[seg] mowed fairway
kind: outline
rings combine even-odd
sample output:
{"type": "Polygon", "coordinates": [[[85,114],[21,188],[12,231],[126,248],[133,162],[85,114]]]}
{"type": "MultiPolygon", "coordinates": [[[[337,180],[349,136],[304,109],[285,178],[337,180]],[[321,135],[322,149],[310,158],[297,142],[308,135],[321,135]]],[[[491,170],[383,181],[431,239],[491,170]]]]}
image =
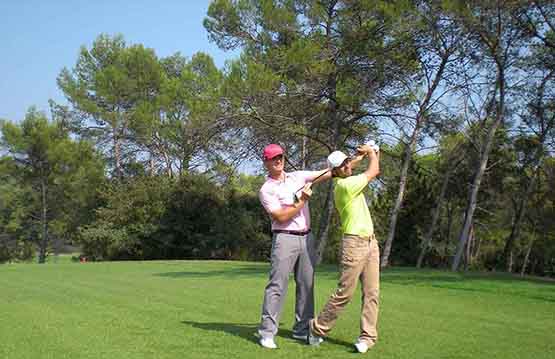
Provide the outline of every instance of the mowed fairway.
{"type": "MultiPolygon", "coordinates": [[[[290,338],[293,319],[294,285],[291,281],[277,341],[279,349],[272,351],[259,347],[254,336],[259,318],[263,291],[269,266],[265,263],[198,261],[157,261],[149,262],[65,263],[0,265],[0,359],[47,358],[262,358],[347,358],[356,356],[352,344],[358,333],[360,290],[343,314],[329,339],[319,347],[310,347],[290,338]]],[[[521,280],[505,276],[463,275],[437,271],[418,271],[403,269],[391,269],[382,273],[379,343],[364,356],[376,358],[534,358],[555,358],[555,283],[521,280]]],[[[316,278],[316,308],[320,309],[336,284],[338,270],[333,266],[320,266],[316,278]]]]}

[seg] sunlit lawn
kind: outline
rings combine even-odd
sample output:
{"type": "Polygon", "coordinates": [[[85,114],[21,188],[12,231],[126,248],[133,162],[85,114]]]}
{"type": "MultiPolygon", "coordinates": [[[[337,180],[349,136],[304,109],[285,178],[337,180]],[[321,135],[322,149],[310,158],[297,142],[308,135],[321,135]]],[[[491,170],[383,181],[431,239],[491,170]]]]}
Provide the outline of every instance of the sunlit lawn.
{"type": "MultiPolygon", "coordinates": [[[[30,264],[0,265],[0,359],[42,358],[261,358],[342,358],[355,356],[352,344],[358,333],[360,300],[359,293],[343,314],[329,339],[319,347],[313,348],[290,338],[293,319],[294,284],[291,282],[277,343],[280,349],[271,351],[259,347],[254,336],[259,318],[262,297],[268,269],[268,263],[197,261],[77,263],[62,260],[44,265],[30,264]]],[[[555,358],[555,283],[521,280],[510,277],[472,274],[466,276],[438,271],[419,271],[404,269],[391,269],[382,273],[381,300],[378,344],[365,356],[377,358],[555,358]]],[[[316,280],[316,303],[319,310],[336,284],[337,272],[334,266],[319,267],[316,280]]]]}

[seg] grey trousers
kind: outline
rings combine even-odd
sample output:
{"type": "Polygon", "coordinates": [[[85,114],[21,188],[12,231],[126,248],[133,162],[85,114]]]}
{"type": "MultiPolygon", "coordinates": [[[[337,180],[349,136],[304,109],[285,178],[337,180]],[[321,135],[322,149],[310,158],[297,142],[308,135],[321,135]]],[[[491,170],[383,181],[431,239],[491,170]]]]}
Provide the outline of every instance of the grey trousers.
{"type": "Polygon", "coordinates": [[[308,322],[314,317],[314,278],[315,246],[312,234],[301,236],[279,233],[273,235],[271,262],[271,268],[268,285],[266,285],[262,309],[261,322],[258,331],[261,337],[273,337],[277,334],[280,317],[288,286],[289,275],[293,270],[296,284],[295,319],[293,330],[293,335],[308,335],[308,322]]]}

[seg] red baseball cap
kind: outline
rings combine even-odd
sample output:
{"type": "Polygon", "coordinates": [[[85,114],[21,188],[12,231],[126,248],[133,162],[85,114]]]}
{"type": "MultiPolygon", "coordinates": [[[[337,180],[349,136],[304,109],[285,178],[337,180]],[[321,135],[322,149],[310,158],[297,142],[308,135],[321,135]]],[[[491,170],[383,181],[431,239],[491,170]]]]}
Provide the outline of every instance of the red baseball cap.
{"type": "Polygon", "coordinates": [[[264,160],[268,160],[273,158],[284,153],[282,147],[276,144],[269,144],[264,148],[263,153],[263,158],[264,160]]]}

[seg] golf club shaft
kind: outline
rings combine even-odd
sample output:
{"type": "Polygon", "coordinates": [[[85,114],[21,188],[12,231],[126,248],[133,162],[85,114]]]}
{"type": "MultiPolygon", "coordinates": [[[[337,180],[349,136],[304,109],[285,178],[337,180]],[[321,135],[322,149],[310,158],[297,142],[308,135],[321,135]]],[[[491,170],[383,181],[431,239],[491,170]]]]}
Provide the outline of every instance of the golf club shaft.
{"type": "MultiPolygon", "coordinates": [[[[312,182],[316,181],[318,179],[329,172],[332,169],[328,169],[322,173],[312,180],[312,182]]],[[[300,191],[305,187],[303,185],[302,187],[295,191],[295,194],[300,191]]]]}

